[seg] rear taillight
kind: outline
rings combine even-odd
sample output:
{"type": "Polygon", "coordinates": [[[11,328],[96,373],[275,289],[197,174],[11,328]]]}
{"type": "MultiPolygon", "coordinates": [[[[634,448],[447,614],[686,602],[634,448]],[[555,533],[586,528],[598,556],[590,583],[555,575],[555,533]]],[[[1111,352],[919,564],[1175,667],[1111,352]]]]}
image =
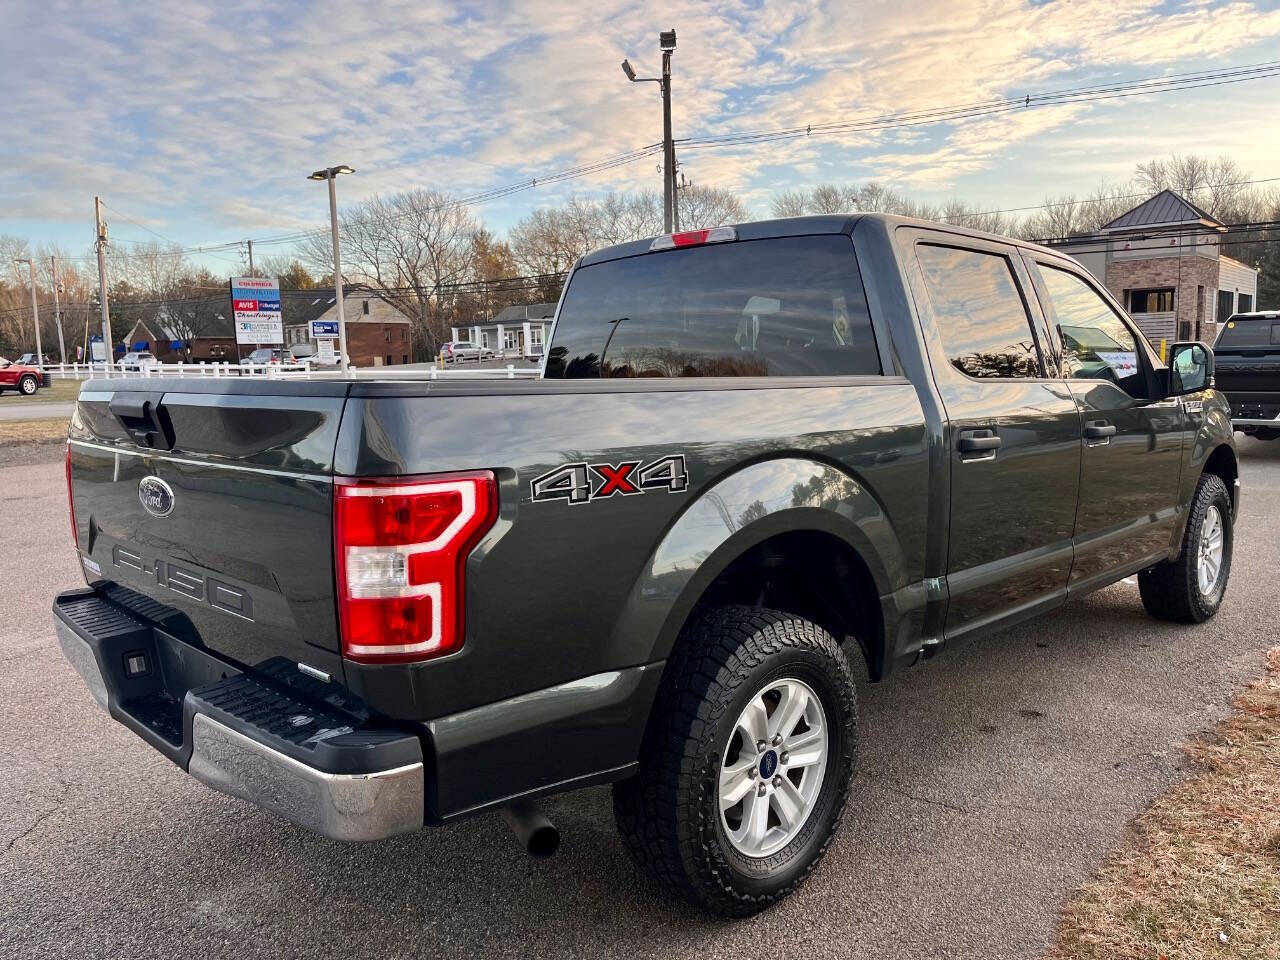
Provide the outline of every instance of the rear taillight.
{"type": "Polygon", "coordinates": [[[73,539],[73,543],[78,551],[78,531],[75,514],[72,487],[72,470],[70,441],[66,446],[65,470],[68,502],[73,539]]]}
{"type": "Polygon", "coordinates": [[[447,654],[460,648],[464,636],[465,568],[470,552],[497,519],[497,486],[492,472],[480,471],[418,478],[392,478],[384,480],[337,480],[335,487],[335,545],[339,617],[344,657],[361,662],[408,662],[447,654]]]}

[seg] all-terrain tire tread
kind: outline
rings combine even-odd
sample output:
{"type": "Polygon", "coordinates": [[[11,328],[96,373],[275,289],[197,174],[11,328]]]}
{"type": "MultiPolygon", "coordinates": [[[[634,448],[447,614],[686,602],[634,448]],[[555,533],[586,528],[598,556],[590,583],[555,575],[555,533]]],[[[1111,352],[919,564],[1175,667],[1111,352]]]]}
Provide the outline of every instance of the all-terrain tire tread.
{"type": "Polygon", "coordinates": [[[697,838],[712,833],[705,821],[708,803],[698,788],[706,761],[720,762],[704,752],[741,685],[768,657],[791,648],[808,648],[823,654],[837,672],[848,733],[844,741],[846,769],[851,770],[856,752],[856,700],[848,664],[836,641],[823,629],[792,614],[757,607],[731,606],[709,609],[687,628],[672,654],[642,748],[639,774],[614,786],[614,811],[621,839],[634,860],[663,886],[720,915],[739,916],[751,915],[794,891],[814,869],[837,831],[849,791],[848,776],[837,786],[834,821],[811,861],[785,888],[757,897],[734,887],[717,845],[697,838]]]}
{"type": "Polygon", "coordinates": [[[1196,541],[1205,514],[1211,505],[1217,505],[1222,515],[1226,537],[1223,580],[1229,575],[1231,559],[1231,500],[1224,481],[1215,474],[1206,473],[1201,477],[1193,497],[1180,551],[1175,560],[1162,563],[1138,573],[1138,581],[1141,600],[1148,614],[1159,620],[1192,624],[1203,622],[1216,613],[1218,604],[1208,605],[1201,596],[1196,578],[1196,541]]]}

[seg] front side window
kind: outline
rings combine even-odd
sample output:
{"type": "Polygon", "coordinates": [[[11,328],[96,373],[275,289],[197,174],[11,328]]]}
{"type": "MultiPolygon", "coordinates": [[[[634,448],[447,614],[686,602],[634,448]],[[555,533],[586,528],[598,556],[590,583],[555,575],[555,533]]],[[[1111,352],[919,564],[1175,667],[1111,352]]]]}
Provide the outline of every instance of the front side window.
{"type": "Polygon", "coordinates": [[[1171,312],[1174,310],[1174,288],[1134,289],[1127,291],[1128,309],[1130,314],[1141,314],[1171,312]]]}
{"type": "Polygon", "coordinates": [[[1139,357],[1140,344],[1134,334],[1100,295],[1080,278],[1063,270],[1040,263],[1038,270],[1062,339],[1064,374],[1072,379],[1098,379],[1111,381],[1135,398],[1145,395],[1145,378],[1139,357]]]}
{"type": "MultiPolygon", "coordinates": [[[[843,234],[728,242],[653,253],[581,267],[574,274],[557,319],[545,372],[546,378],[831,376],[880,373],[880,364],[851,239],[843,234]]],[[[535,340],[542,328],[533,327],[535,340]]]]}
{"type": "Polygon", "coordinates": [[[921,243],[916,250],[947,359],[957,370],[972,378],[1035,378],[1042,376],[1038,353],[1026,307],[1017,289],[1008,259],[999,254],[921,243]]]}

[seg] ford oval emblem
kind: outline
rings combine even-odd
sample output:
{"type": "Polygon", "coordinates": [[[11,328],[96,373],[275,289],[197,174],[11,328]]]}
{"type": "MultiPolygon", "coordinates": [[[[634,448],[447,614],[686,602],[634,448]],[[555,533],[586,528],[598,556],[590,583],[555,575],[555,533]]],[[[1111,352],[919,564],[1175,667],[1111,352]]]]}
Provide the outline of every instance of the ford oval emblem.
{"type": "Polygon", "coordinates": [[[152,476],[146,476],[139,482],[139,498],[142,505],[147,512],[153,516],[160,518],[167,517],[174,509],[174,493],[168,483],[158,477],[152,476]]]}

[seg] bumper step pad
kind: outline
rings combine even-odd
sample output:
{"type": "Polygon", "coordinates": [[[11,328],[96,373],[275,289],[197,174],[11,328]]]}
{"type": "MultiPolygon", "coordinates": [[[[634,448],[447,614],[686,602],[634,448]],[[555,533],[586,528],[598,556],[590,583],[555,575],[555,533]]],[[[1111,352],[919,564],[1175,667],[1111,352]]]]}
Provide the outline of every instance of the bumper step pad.
{"type": "Polygon", "coordinates": [[[425,807],[425,767],[418,735],[398,729],[370,727],[361,713],[342,709],[353,705],[343,688],[301,675],[294,663],[279,657],[244,672],[200,647],[178,639],[164,628],[176,611],[162,606],[130,603],[132,596],[107,596],[91,591],[72,591],[54,601],[55,628],[64,654],[108,713],[198,779],[217,790],[249,801],[325,836],[342,840],[374,840],[423,827],[425,807]]]}

